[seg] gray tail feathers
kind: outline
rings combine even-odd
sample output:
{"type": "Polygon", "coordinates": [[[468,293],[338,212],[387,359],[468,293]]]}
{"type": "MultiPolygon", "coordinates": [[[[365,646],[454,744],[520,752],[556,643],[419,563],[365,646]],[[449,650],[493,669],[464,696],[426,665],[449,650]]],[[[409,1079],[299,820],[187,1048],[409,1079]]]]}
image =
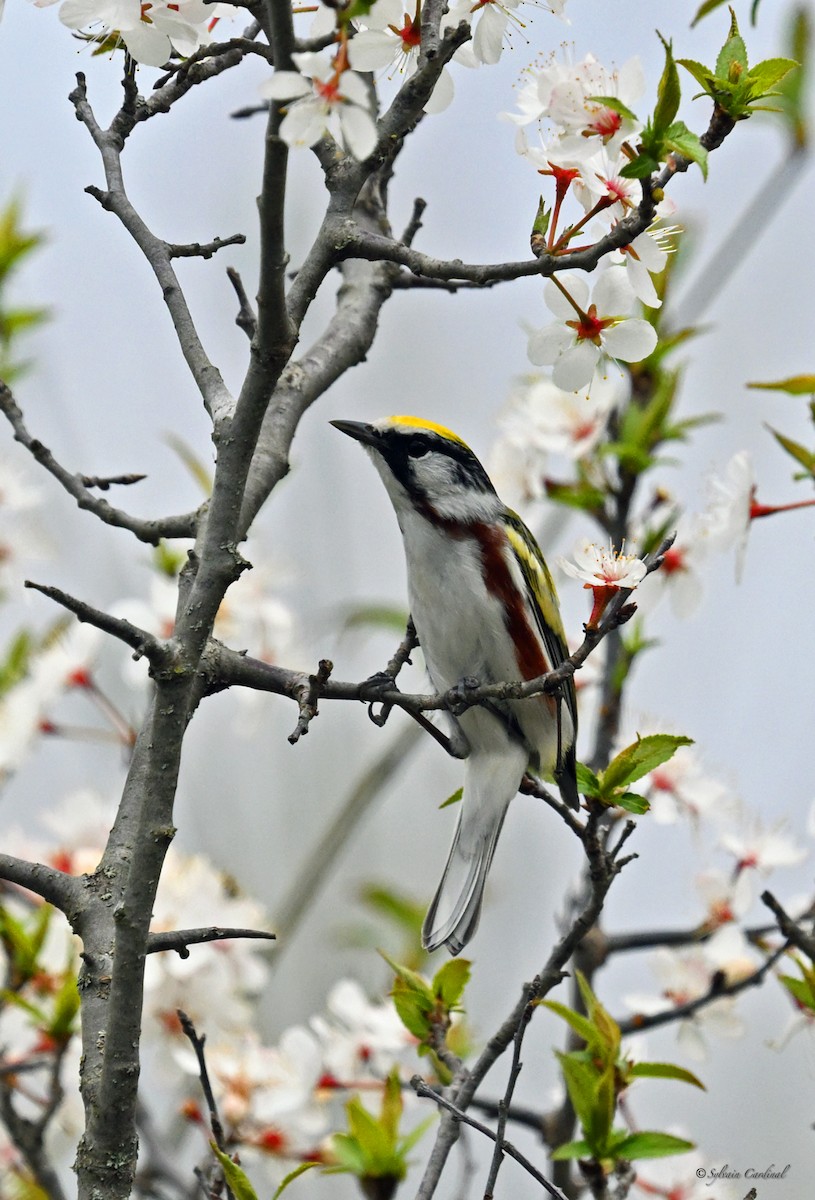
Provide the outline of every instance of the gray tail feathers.
{"type": "Polygon", "coordinates": [[[580,802],[576,778],[576,759],[575,748],[572,744],[564,753],[554,773],[563,801],[576,811],[580,810],[580,802]]]}
{"type": "Polygon", "coordinates": [[[488,829],[481,831],[475,843],[466,837],[467,815],[464,811],[459,817],[449,855],[440,884],[426,916],[422,930],[422,944],[427,951],[434,951],[445,943],[451,955],[457,955],[474,934],[478,926],[485,883],[506,810],[506,804],[488,829]]]}

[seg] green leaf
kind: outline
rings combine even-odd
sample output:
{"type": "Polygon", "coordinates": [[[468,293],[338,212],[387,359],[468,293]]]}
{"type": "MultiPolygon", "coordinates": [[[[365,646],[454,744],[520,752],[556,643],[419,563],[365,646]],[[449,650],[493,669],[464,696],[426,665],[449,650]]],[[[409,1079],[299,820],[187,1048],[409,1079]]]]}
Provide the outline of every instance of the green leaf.
{"type": "Polygon", "coordinates": [[[665,64],[658,88],[658,98],[652,121],[653,129],[656,136],[661,136],[674,120],[678,109],[681,96],[681,91],[678,73],[673,56],[671,43],[660,36],[665,52],[665,64]]]}
{"type": "Polygon", "coordinates": [[[442,966],[433,978],[431,986],[434,994],[449,1009],[457,1005],[460,1001],[471,974],[471,962],[463,959],[451,959],[442,966]]]}
{"type": "Polygon", "coordinates": [[[320,1165],[317,1161],[307,1161],[299,1164],[285,1176],[272,1196],[272,1200],[277,1200],[290,1183],[305,1172],[320,1165]]]}
{"type": "Polygon", "coordinates": [[[729,34],[717,58],[715,69],[715,76],[720,80],[732,83],[737,82],[748,70],[748,63],[746,46],[740,34],[735,11],[731,8],[731,20],[729,34]]]}
{"type": "Polygon", "coordinates": [[[687,1083],[706,1091],[705,1085],[691,1072],[674,1064],[657,1062],[639,1062],[631,1064],[627,1074],[632,1077],[673,1079],[687,1083]]]}
{"type": "Polygon", "coordinates": [[[614,805],[635,815],[642,815],[650,810],[650,802],[645,798],[635,793],[627,792],[622,795],[615,796],[614,801],[614,805]]]}
{"type": "Polygon", "coordinates": [[[429,1036],[431,1028],[431,1015],[434,1008],[432,998],[426,1001],[423,996],[397,977],[391,993],[395,1008],[400,1019],[407,1030],[421,1041],[425,1041],[429,1036]]]}
{"type": "Polygon", "coordinates": [[[602,511],[605,500],[605,493],[598,488],[587,484],[575,483],[562,483],[546,479],[545,484],[547,497],[562,505],[590,512],[597,512],[602,511]]]}
{"type": "Polygon", "coordinates": [[[651,175],[659,169],[659,161],[648,153],[640,152],[635,159],[631,160],[621,169],[620,174],[623,178],[638,179],[647,177],[651,175]]]}
{"type": "Polygon", "coordinates": [[[815,994],[811,985],[807,980],[795,978],[791,976],[783,975],[778,977],[780,981],[798,1003],[810,1011],[815,1011],[815,994]]]}
{"type": "Polygon", "coordinates": [[[795,60],[781,57],[764,60],[749,70],[747,77],[752,84],[751,91],[756,97],[770,93],[773,88],[793,70],[797,69],[800,65],[795,60]]]}
{"type": "Polygon", "coordinates": [[[331,1139],[331,1145],[332,1151],[343,1170],[362,1177],[366,1170],[366,1157],[356,1140],[347,1133],[335,1133],[331,1139]]]}
{"type": "Polygon", "coordinates": [[[800,444],[777,431],[770,426],[766,426],[784,450],[805,469],[808,474],[815,475],[815,452],[809,450],[800,444]]]}
{"type": "Polygon", "coordinates": [[[815,374],[802,374],[777,381],[767,382],[754,381],[746,384],[749,389],[777,391],[792,395],[815,395],[815,374]]]}
{"type": "Polygon", "coordinates": [[[538,239],[542,241],[545,237],[548,231],[551,217],[551,209],[547,209],[543,196],[540,196],[538,208],[531,232],[531,238],[534,242],[538,239]]]}
{"type": "Polygon", "coordinates": [[[704,17],[722,5],[727,0],[704,0],[697,11],[691,23],[691,28],[697,24],[704,17]]]}
{"type": "Polygon", "coordinates": [[[32,650],[32,641],[31,634],[25,629],[19,632],[13,637],[6,653],[5,659],[0,664],[0,696],[7,692],[24,678],[27,674],[32,650]]]}
{"type": "Polygon", "coordinates": [[[625,1136],[621,1141],[613,1143],[614,1157],[630,1160],[668,1156],[687,1152],[695,1148],[695,1144],[684,1139],[665,1133],[649,1131],[642,1131],[625,1136]]]}
{"type": "Polygon", "coordinates": [[[572,1105],[584,1131],[588,1131],[594,1124],[597,1095],[598,1072],[593,1066],[574,1055],[556,1051],[557,1057],[560,1063],[565,1083],[572,1105]]]}
{"type": "Polygon", "coordinates": [[[564,1019],[577,1034],[590,1046],[596,1044],[598,1035],[595,1027],[587,1017],[557,1001],[543,1000],[540,1004],[564,1019]]]}
{"type": "Polygon", "coordinates": [[[677,64],[683,66],[709,95],[714,91],[713,86],[714,74],[712,70],[696,60],[682,58],[677,60],[677,64]]]}
{"type": "Polygon", "coordinates": [[[205,465],[182,438],[171,433],[164,436],[164,441],[176,454],[200,488],[203,494],[208,497],[211,493],[213,480],[212,468],[205,465]]]}
{"type": "Polygon", "coordinates": [[[553,1151],[550,1157],[554,1161],[572,1159],[591,1159],[593,1152],[587,1141],[583,1140],[577,1140],[568,1142],[563,1144],[553,1151]]]}
{"type": "Polygon", "coordinates": [[[681,121],[676,121],[666,130],[664,143],[666,148],[685,157],[699,166],[705,180],[708,176],[708,153],[702,144],[698,136],[693,132],[681,121]]]}
{"type": "Polygon", "coordinates": [[[637,121],[636,115],[618,97],[612,96],[589,96],[588,100],[592,102],[598,103],[609,109],[630,120],[637,121]]]}
{"type": "Polygon", "coordinates": [[[399,1141],[399,1154],[406,1156],[413,1147],[415,1146],[437,1119],[435,1114],[431,1114],[399,1141]]]}
{"type": "Polygon", "coordinates": [[[642,737],[616,755],[601,776],[602,795],[606,796],[616,788],[623,787],[641,778],[671,758],[679,747],[693,744],[693,740],[683,735],[655,734],[642,737]]]}
{"type": "Polygon", "coordinates": [[[449,796],[443,803],[439,805],[439,810],[440,810],[457,803],[461,801],[463,794],[463,787],[459,787],[456,791],[449,796]]]}
{"type": "Polygon", "coordinates": [[[390,1149],[396,1146],[403,1109],[401,1086],[398,1068],[394,1067],[386,1078],[383,1094],[379,1124],[386,1134],[390,1149]]]}
{"type": "Polygon", "coordinates": [[[593,798],[599,798],[601,794],[601,789],[600,782],[596,774],[585,764],[578,762],[576,767],[577,785],[579,793],[585,796],[593,798]]]}
{"type": "Polygon", "coordinates": [[[242,1168],[227,1154],[218,1147],[214,1142],[210,1142],[211,1148],[221,1166],[226,1184],[232,1192],[236,1200],[258,1200],[257,1194],[242,1168]]]}
{"type": "Polygon", "coordinates": [[[428,1003],[432,1006],[433,1002],[433,995],[429,983],[423,976],[390,958],[385,952],[380,950],[380,954],[401,981],[413,990],[427,999],[428,1003]]]}

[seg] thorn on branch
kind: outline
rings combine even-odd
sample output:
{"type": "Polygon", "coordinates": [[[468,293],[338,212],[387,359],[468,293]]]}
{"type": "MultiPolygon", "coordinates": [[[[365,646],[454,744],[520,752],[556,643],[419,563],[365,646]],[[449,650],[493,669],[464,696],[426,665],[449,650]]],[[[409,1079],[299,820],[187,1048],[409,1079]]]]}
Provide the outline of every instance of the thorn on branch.
{"type": "Polygon", "coordinates": [[[246,119],[255,115],[268,112],[270,107],[269,102],[248,106],[241,108],[230,113],[230,118],[239,120],[246,119]]]}
{"type": "Polygon", "coordinates": [[[408,246],[412,245],[414,239],[422,225],[422,217],[428,204],[422,197],[416,197],[414,201],[412,213],[409,221],[403,233],[401,241],[404,245],[408,246]]]}
{"type": "Polygon", "coordinates": [[[333,669],[333,664],[330,660],[324,659],[319,661],[317,674],[308,675],[308,682],[299,688],[296,694],[300,713],[296,727],[288,739],[289,743],[293,745],[303,736],[308,733],[311,720],[318,715],[318,702],[322,688],[328,680],[333,669]]]}
{"type": "Polygon", "coordinates": [[[171,244],[167,243],[166,248],[170,258],[185,257],[200,257],[208,260],[221,249],[227,246],[246,243],[246,236],[239,233],[224,239],[217,237],[210,243],[171,244]]]}
{"type": "Polygon", "coordinates": [[[182,959],[189,958],[191,945],[227,940],[240,939],[275,940],[276,936],[273,932],[246,928],[216,927],[204,927],[200,928],[149,933],[146,951],[148,954],[172,950],[177,952],[182,959]]]}
{"type": "Polygon", "coordinates": [[[97,488],[103,491],[109,490],[111,486],[116,485],[130,486],[148,478],[146,474],[131,473],[106,477],[80,475],[79,479],[82,485],[87,488],[97,488]]]}
{"type": "Polygon", "coordinates": [[[256,315],[246,292],[240,275],[235,268],[228,267],[226,272],[236,294],[240,307],[235,321],[236,325],[245,332],[250,341],[254,338],[257,326],[257,320],[256,315]]]}
{"type": "Polygon", "coordinates": [[[114,205],[113,199],[111,193],[103,190],[93,185],[89,185],[83,190],[88,194],[98,201],[101,206],[107,211],[113,211],[114,205]]]}

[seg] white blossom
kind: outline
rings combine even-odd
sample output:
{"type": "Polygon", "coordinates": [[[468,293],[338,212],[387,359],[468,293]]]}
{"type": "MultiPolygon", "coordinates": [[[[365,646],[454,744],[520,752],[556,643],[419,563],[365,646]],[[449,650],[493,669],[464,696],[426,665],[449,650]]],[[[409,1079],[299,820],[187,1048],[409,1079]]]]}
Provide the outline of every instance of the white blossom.
{"type": "Polygon", "coordinates": [[[365,159],[373,152],[377,141],[376,125],[371,112],[368,88],[362,77],[351,70],[338,70],[333,61],[322,53],[306,52],[292,55],[299,71],[277,70],[261,88],[261,94],[270,99],[292,101],[280,126],[280,135],[290,147],[310,147],[327,134],[333,136],[357,159],[365,159]]]}
{"type": "Polygon", "coordinates": [[[646,575],[646,564],[634,555],[627,555],[609,548],[599,546],[588,539],[583,539],[578,545],[573,553],[573,561],[560,557],[558,563],[562,570],[571,577],[583,581],[587,587],[613,589],[636,588],[646,575]]]}
{"type": "Polygon", "coordinates": [[[552,380],[564,390],[578,389],[589,385],[603,355],[627,361],[638,361],[647,357],[657,345],[657,333],[647,321],[629,316],[635,297],[625,272],[621,267],[610,267],[601,275],[592,292],[585,277],[571,273],[560,274],[558,283],[549,279],[543,292],[546,304],[559,320],[531,334],[528,341],[528,356],[535,365],[553,365],[552,380]]]}

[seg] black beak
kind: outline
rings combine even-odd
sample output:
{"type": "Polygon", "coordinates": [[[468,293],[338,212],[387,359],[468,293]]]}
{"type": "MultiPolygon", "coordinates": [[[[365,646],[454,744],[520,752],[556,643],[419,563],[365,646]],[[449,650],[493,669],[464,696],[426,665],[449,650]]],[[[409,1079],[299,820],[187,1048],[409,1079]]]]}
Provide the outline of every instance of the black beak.
{"type": "Polygon", "coordinates": [[[343,433],[367,446],[376,447],[380,445],[381,434],[373,425],[363,422],[344,420],[333,420],[328,423],[343,433]]]}

